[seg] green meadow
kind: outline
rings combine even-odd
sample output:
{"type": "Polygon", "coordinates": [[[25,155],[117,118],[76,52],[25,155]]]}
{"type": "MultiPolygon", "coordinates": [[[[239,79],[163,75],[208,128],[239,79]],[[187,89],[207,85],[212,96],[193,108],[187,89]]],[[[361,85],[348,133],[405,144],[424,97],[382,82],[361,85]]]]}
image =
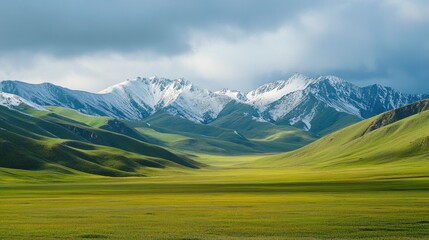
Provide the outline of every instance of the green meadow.
{"type": "Polygon", "coordinates": [[[146,177],[129,177],[123,178],[101,177],[91,175],[46,173],[42,174],[35,171],[1,169],[0,174],[3,184],[0,184],[0,236],[4,239],[335,239],[426,239],[429,235],[429,179],[409,172],[407,177],[397,175],[387,169],[364,167],[353,170],[331,169],[293,169],[252,167],[250,163],[264,156],[233,157],[202,155],[199,160],[205,159],[209,167],[197,170],[185,170],[181,168],[165,170],[155,170],[146,177]]]}

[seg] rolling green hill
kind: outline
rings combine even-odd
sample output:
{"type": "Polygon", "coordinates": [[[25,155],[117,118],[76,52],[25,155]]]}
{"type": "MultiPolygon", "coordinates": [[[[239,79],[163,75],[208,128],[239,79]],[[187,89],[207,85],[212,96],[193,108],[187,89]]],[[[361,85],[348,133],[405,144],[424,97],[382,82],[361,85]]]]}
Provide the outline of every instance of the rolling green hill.
{"type": "Polygon", "coordinates": [[[260,122],[256,121],[250,116],[246,116],[241,112],[233,112],[220,117],[215,121],[207,125],[192,122],[182,118],[165,113],[156,114],[142,121],[127,122],[128,125],[134,128],[143,134],[159,140],[161,145],[171,148],[191,152],[216,154],[229,155],[229,154],[236,155],[281,152],[293,150],[308,144],[316,139],[312,134],[296,128],[288,126],[276,126],[266,122],[260,122]]]}
{"type": "Polygon", "coordinates": [[[255,110],[247,105],[234,103],[229,103],[219,115],[217,119],[208,125],[231,130],[236,131],[250,140],[262,148],[271,149],[271,152],[280,151],[288,151],[293,150],[308,144],[316,139],[316,136],[309,132],[287,125],[276,125],[262,120],[255,116],[255,110]]]}
{"type": "Polygon", "coordinates": [[[131,128],[123,122],[109,117],[99,116],[94,116],[83,114],[74,110],[62,107],[48,106],[49,107],[44,107],[50,111],[39,111],[32,109],[24,109],[24,113],[25,112],[31,115],[36,116],[45,120],[61,123],[70,124],[82,126],[91,127],[95,129],[103,129],[112,132],[118,133],[145,142],[155,144],[159,144],[159,141],[157,139],[141,134],[137,131],[131,128]]]}
{"type": "Polygon", "coordinates": [[[272,166],[292,168],[298,167],[313,168],[340,168],[369,167],[376,168],[382,171],[391,167],[397,167],[391,171],[408,172],[419,172],[423,174],[422,176],[427,176],[428,163],[429,159],[429,123],[429,99],[396,109],[348,127],[326,136],[319,140],[307,146],[293,152],[267,157],[256,161],[255,164],[261,166],[272,166]]]}
{"type": "MultiPolygon", "coordinates": [[[[0,107],[0,167],[14,168],[32,170],[44,170],[49,169],[68,173],[83,172],[101,175],[114,176],[121,176],[144,175],[144,168],[164,168],[169,166],[195,168],[201,166],[196,162],[162,148],[116,132],[93,127],[53,113],[40,111],[36,114],[35,110],[28,110],[41,117],[35,117],[4,107],[0,107]]],[[[103,127],[101,123],[95,123],[103,127]]]]}
{"type": "Polygon", "coordinates": [[[106,117],[85,115],[74,110],[61,107],[56,107],[52,106],[46,107],[51,112],[41,111],[37,111],[30,109],[25,112],[46,120],[57,122],[64,122],[87,127],[107,130],[111,132],[115,132],[145,142],[169,148],[180,152],[219,154],[226,155],[232,154],[237,155],[261,153],[271,153],[288,151],[296,149],[310,143],[317,138],[310,133],[290,126],[279,126],[266,122],[257,121],[249,115],[244,115],[251,109],[245,109],[246,105],[239,111],[228,111],[228,107],[224,109],[218,119],[210,124],[206,125],[190,121],[180,117],[171,115],[167,113],[159,113],[140,121],[132,121],[118,120],[106,117]]]}

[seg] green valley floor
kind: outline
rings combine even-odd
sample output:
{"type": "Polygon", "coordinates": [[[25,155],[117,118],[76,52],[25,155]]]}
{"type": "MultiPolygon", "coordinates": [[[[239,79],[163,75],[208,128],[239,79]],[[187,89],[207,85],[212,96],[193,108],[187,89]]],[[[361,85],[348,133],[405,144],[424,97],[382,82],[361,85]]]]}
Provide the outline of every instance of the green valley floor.
{"type": "Polygon", "coordinates": [[[206,169],[194,170],[181,169],[155,172],[146,177],[111,178],[86,175],[49,175],[44,172],[0,169],[0,239],[199,239],[427,239],[429,235],[429,178],[421,173],[403,172],[399,174],[388,174],[390,167],[373,169],[365,168],[349,170],[345,169],[295,169],[253,168],[247,163],[261,156],[229,157],[201,156],[201,160],[213,166],[206,169]],[[48,176],[44,179],[37,174],[48,176]]]}

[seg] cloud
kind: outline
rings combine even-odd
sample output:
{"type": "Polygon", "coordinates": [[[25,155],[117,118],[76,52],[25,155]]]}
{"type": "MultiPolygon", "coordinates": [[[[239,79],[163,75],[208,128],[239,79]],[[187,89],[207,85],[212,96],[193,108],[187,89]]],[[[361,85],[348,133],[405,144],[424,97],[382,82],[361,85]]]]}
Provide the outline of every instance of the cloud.
{"type": "Polygon", "coordinates": [[[248,90],[262,83],[287,77],[297,71],[311,76],[334,74],[360,85],[379,83],[392,86],[406,92],[429,92],[429,71],[427,65],[429,61],[428,1],[370,1],[187,1],[71,1],[66,3],[55,1],[40,1],[36,3],[19,1],[0,2],[1,9],[7,9],[6,14],[0,16],[0,79],[19,79],[35,82],[50,81],[67,87],[94,91],[139,75],[158,75],[172,78],[184,77],[204,87],[214,89],[226,87],[242,90],[248,90]]]}
{"type": "Polygon", "coordinates": [[[3,11],[0,17],[0,28],[2,35],[0,39],[0,52],[10,52],[21,51],[50,53],[60,57],[104,51],[116,51],[121,52],[144,51],[168,55],[179,54],[189,49],[189,33],[196,29],[214,29],[227,25],[239,28],[245,31],[266,31],[276,27],[286,19],[293,16],[296,11],[310,7],[308,3],[319,5],[323,1],[303,1],[302,3],[294,1],[264,1],[229,0],[207,1],[185,0],[180,1],[172,0],[143,1],[135,0],[94,0],[90,1],[82,0],[67,1],[47,0],[34,1],[18,0],[0,1],[0,7],[3,11]]]}

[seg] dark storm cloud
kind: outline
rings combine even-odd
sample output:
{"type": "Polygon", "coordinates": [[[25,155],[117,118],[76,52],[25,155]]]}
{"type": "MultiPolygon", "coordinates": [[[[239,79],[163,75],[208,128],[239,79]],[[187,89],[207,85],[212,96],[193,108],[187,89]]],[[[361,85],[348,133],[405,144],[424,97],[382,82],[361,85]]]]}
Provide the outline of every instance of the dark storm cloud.
{"type": "MultiPolygon", "coordinates": [[[[155,1],[113,0],[75,0],[69,1],[47,0],[32,1],[22,0],[3,1],[0,4],[0,52],[12,52],[16,51],[31,52],[45,52],[61,56],[73,55],[99,51],[145,51],[164,54],[173,54],[180,53],[189,49],[189,35],[191,31],[205,30],[222,26],[231,26],[245,31],[266,31],[275,28],[301,10],[310,7],[309,1],[262,1],[228,0],[207,1],[193,0],[159,0],[155,1]]],[[[322,4],[320,0],[313,4],[322,4]]]]}
{"type": "Polygon", "coordinates": [[[298,0],[294,1],[278,0],[156,0],[151,1],[115,0],[0,0],[0,79],[18,79],[34,82],[48,81],[74,88],[98,90],[128,78],[143,74],[154,74],[170,77],[185,77],[204,87],[217,88],[227,87],[243,90],[248,90],[262,83],[287,77],[297,71],[310,76],[327,75],[336,75],[359,85],[379,83],[412,93],[429,93],[429,0],[298,0]]]}

